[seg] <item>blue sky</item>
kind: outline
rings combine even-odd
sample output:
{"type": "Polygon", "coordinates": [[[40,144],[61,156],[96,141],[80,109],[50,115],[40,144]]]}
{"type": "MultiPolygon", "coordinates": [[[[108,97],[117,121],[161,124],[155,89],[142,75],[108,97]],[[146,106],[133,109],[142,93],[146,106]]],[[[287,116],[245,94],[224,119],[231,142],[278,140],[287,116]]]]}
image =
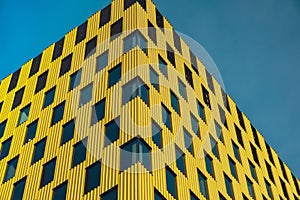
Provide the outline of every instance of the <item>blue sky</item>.
{"type": "MultiPolygon", "coordinates": [[[[299,157],[300,129],[297,124],[300,118],[300,92],[298,84],[300,69],[300,0],[254,0],[250,1],[238,0],[219,1],[215,0],[192,0],[182,6],[182,0],[162,1],[154,0],[159,9],[168,19],[177,30],[193,38],[203,46],[210,54],[216,63],[221,73],[227,91],[251,120],[257,129],[264,135],[268,142],[288,165],[297,177],[300,177],[300,161],[299,157]]],[[[0,80],[17,69],[31,58],[39,54],[43,49],[64,36],[68,31],[84,22],[88,17],[108,4],[109,0],[94,1],[62,0],[43,1],[39,0],[16,1],[0,0],[0,25],[1,29],[0,36],[1,43],[0,52],[0,80]]]]}

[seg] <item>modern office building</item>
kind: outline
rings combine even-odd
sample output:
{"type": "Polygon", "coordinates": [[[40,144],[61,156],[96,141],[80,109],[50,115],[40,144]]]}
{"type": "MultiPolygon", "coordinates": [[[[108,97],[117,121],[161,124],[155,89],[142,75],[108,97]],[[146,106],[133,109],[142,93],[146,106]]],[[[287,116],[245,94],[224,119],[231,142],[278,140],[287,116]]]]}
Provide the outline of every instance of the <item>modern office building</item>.
{"type": "Polygon", "coordinates": [[[137,199],[161,200],[165,199],[194,200],[200,199],[223,200],[234,199],[238,200],[255,199],[300,200],[300,183],[233,101],[224,91],[216,79],[211,75],[182,38],[176,33],[169,22],[157,9],[151,0],[114,0],[111,4],[93,15],[88,20],[65,35],[62,39],[46,48],[41,54],[27,62],[18,70],[1,81],[0,88],[0,200],[48,200],[137,199]]]}

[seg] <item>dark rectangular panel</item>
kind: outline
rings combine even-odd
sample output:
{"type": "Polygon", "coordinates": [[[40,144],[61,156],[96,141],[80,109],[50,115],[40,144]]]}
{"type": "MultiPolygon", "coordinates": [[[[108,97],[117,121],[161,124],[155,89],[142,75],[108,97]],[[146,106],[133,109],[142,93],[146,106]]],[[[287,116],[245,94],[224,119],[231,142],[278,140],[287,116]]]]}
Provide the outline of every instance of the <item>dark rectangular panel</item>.
{"type": "Polygon", "coordinates": [[[175,58],[174,51],[171,46],[167,43],[167,56],[168,60],[172,63],[172,65],[176,68],[175,58]]]}
{"type": "Polygon", "coordinates": [[[106,7],[102,10],[101,9],[100,16],[100,21],[99,28],[100,28],[110,21],[111,11],[111,5],[109,5],[106,7]]]}
{"type": "Polygon", "coordinates": [[[15,93],[15,95],[13,103],[11,110],[12,110],[21,104],[25,88],[24,86],[23,88],[22,88],[15,93]]]}
{"type": "Polygon", "coordinates": [[[63,48],[64,44],[64,38],[62,38],[62,39],[55,43],[54,49],[52,57],[52,61],[56,59],[57,58],[62,55],[63,48]]]}
{"type": "Polygon", "coordinates": [[[7,93],[14,89],[17,85],[17,84],[19,77],[21,69],[18,69],[17,71],[13,73],[11,78],[9,87],[7,93]]]}
{"type": "Polygon", "coordinates": [[[121,34],[122,30],[123,18],[120,19],[113,24],[111,26],[111,40],[114,40],[116,38],[121,34]]]}
{"type": "Polygon", "coordinates": [[[61,76],[68,72],[70,69],[72,61],[72,56],[73,54],[72,53],[70,54],[62,60],[61,65],[60,72],[60,76],[61,76]]]}
{"type": "Polygon", "coordinates": [[[42,74],[38,77],[38,80],[36,85],[35,94],[45,88],[48,74],[48,70],[42,74]]]}
{"type": "Polygon", "coordinates": [[[86,36],[87,24],[88,22],[87,21],[85,22],[78,27],[77,30],[75,45],[79,43],[83,40],[84,40],[86,36]]]}
{"type": "Polygon", "coordinates": [[[153,24],[149,21],[148,22],[148,35],[152,41],[156,44],[157,44],[157,36],[156,29],[153,24]]]}
{"type": "Polygon", "coordinates": [[[156,22],[159,28],[160,27],[163,31],[164,27],[164,23],[162,14],[156,9],[156,22]]]}
{"type": "Polygon", "coordinates": [[[180,53],[182,53],[181,44],[180,38],[176,31],[174,29],[173,32],[174,44],[176,48],[179,52],[180,53]]]}
{"type": "Polygon", "coordinates": [[[30,77],[37,73],[39,70],[42,57],[42,54],[39,55],[35,58],[33,59],[30,72],[29,77],[30,77]]]}
{"type": "Polygon", "coordinates": [[[97,36],[96,36],[90,40],[86,43],[85,55],[85,59],[92,55],[92,54],[96,52],[97,38],[97,36]]]}

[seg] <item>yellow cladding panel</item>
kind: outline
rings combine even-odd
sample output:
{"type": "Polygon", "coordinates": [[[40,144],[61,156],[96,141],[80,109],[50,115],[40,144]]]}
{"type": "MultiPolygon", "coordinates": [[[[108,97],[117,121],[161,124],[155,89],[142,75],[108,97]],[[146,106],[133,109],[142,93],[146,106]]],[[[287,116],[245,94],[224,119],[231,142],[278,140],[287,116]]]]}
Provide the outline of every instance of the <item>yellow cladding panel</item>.
{"type": "Polygon", "coordinates": [[[0,99],[1,106],[0,123],[0,199],[12,199],[15,190],[23,191],[23,199],[52,199],[58,189],[70,200],[76,199],[88,200],[105,198],[105,194],[117,195],[119,199],[162,199],[221,199],[220,194],[226,199],[230,199],[230,186],[235,199],[299,199],[299,181],[277,155],[243,113],[239,113],[235,102],[223,91],[222,87],[213,76],[210,83],[204,64],[198,58],[193,61],[190,47],[179,37],[180,50],[176,41],[173,28],[167,19],[157,13],[154,3],[150,0],[140,0],[127,8],[128,1],[114,0],[110,7],[110,16],[100,16],[107,11],[101,10],[90,17],[84,29],[84,25],[77,27],[65,35],[62,47],[57,43],[51,45],[42,52],[38,67],[33,74],[34,66],[38,59],[31,60],[22,66],[19,74],[15,73],[2,80],[0,99]],[[134,79],[144,85],[130,94],[125,93],[134,79]],[[118,26],[113,26],[122,18],[122,34],[111,40],[111,32],[119,32],[118,26]],[[148,29],[148,21],[154,26],[156,42],[148,29]],[[113,73],[121,73],[121,79],[114,80],[113,73]],[[134,37],[130,34],[137,29],[141,32],[134,37]],[[86,93],[88,86],[92,86],[92,95],[86,93]],[[147,50],[142,45],[143,37],[147,42],[147,50]],[[85,144],[86,153],[82,150],[76,148],[85,144]],[[156,73],[159,86],[152,80],[156,73]],[[30,105],[29,115],[23,109],[30,105]],[[97,111],[97,122],[91,113],[97,111]],[[135,39],[126,44],[125,40],[131,37],[135,39]],[[44,85],[42,75],[48,74],[44,85]],[[46,141],[44,148],[41,148],[42,141],[46,141]],[[128,45],[132,48],[124,53],[128,45]],[[61,105],[65,105],[62,110],[57,109],[61,105]],[[90,42],[95,42],[90,50],[90,42]],[[124,167],[127,161],[133,162],[124,167]],[[50,95],[55,87],[54,96],[50,95]],[[51,123],[58,117],[57,123],[51,123]],[[159,133],[153,136],[155,129],[159,133]],[[55,163],[54,167],[48,168],[51,164],[55,163]],[[270,191],[266,185],[266,181],[270,186],[270,191]],[[75,166],[76,159],[81,159],[75,166]],[[226,185],[227,176],[230,184],[226,185]],[[48,176],[49,181],[43,185],[48,176]],[[101,26],[103,20],[108,20],[101,26]],[[166,48],[173,49],[173,53],[166,48]],[[19,96],[23,88],[23,95],[19,96]],[[44,168],[49,171],[43,173],[44,168]],[[178,87],[181,82],[184,86],[178,87]],[[24,179],[25,185],[21,186],[24,179]]]}

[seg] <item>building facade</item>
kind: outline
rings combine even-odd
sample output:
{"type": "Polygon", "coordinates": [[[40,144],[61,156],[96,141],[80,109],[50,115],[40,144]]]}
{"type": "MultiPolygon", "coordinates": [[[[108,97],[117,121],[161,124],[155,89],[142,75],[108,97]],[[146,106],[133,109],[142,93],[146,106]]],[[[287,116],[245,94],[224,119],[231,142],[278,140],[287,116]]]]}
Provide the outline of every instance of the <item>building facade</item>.
{"type": "Polygon", "coordinates": [[[154,200],[173,199],[186,200],[209,199],[213,200],[250,199],[300,200],[300,183],[233,101],[224,91],[218,82],[209,72],[167,20],[157,9],[151,0],[114,0],[111,4],[93,15],[88,20],[65,35],[62,39],[46,48],[41,54],[27,62],[17,71],[2,80],[0,86],[0,199],[24,200],[29,199],[43,200],[48,199],[60,200],[89,199],[147,199],[154,200]]]}

